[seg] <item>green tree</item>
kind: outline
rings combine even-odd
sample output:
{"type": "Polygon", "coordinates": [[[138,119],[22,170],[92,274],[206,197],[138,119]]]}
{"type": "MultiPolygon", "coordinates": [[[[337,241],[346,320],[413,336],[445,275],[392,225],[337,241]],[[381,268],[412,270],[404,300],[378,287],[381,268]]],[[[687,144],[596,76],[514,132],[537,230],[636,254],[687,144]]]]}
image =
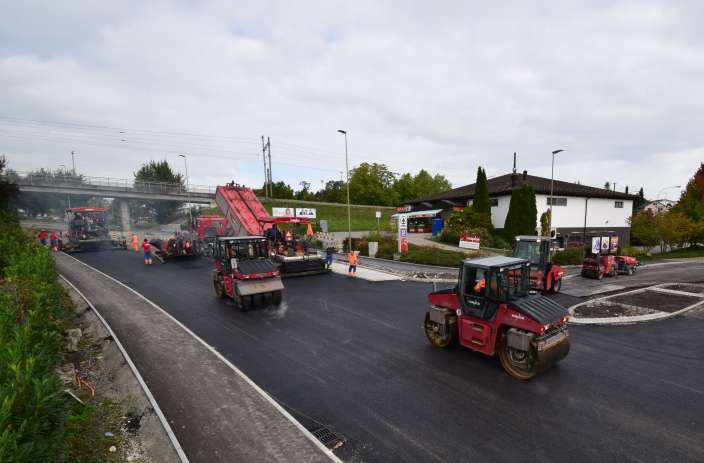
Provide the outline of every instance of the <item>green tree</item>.
{"type": "Polygon", "coordinates": [[[647,211],[643,211],[633,215],[630,219],[631,235],[634,240],[649,248],[659,245],[661,241],[660,229],[655,216],[647,211]]]}
{"type": "Polygon", "coordinates": [[[310,201],[315,200],[315,196],[310,190],[310,183],[305,181],[300,182],[301,189],[294,194],[295,199],[299,200],[310,201]]]}
{"type": "Polygon", "coordinates": [[[488,182],[485,171],[482,167],[478,167],[475,186],[475,192],[473,202],[474,210],[478,213],[483,213],[491,216],[491,208],[488,187],[488,182]]]}
{"type": "Polygon", "coordinates": [[[392,188],[395,181],[395,175],[386,165],[375,163],[370,164],[365,162],[353,169],[350,178],[350,190],[351,202],[357,204],[380,205],[392,206],[398,203],[396,192],[392,188]]]}
{"type": "MultiPolygon", "coordinates": [[[[157,162],[153,160],[143,165],[134,174],[135,180],[139,182],[152,183],[162,183],[171,184],[176,188],[181,189],[184,185],[184,180],[181,174],[176,174],[172,169],[166,160],[157,162]]],[[[140,207],[148,211],[160,223],[165,223],[172,219],[178,209],[183,205],[183,201],[157,200],[152,200],[148,201],[139,201],[132,205],[140,207]]]]}
{"type": "Polygon", "coordinates": [[[506,239],[512,241],[518,235],[532,235],[536,233],[537,221],[537,209],[534,189],[529,185],[523,183],[520,187],[513,189],[504,228],[504,235],[506,239]]]}
{"type": "Polygon", "coordinates": [[[639,191],[634,200],[634,202],[633,206],[634,212],[641,212],[644,208],[646,204],[646,200],[645,200],[643,187],[642,186],[639,190],[639,191]]]}
{"type": "Polygon", "coordinates": [[[346,187],[344,181],[334,180],[330,180],[325,183],[325,187],[316,193],[316,199],[319,201],[335,203],[346,203],[346,187]]]}
{"type": "MultiPolygon", "coordinates": [[[[22,209],[29,216],[34,216],[42,214],[51,214],[62,216],[65,210],[68,206],[68,195],[61,195],[50,193],[19,192],[14,202],[16,208],[22,209]]],[[[49,170],[41,168],[26,174],[40,181],[44,181],[56,184],[78,185],[84,182],[83,176],[72,173],[72,171],[65,169],[49,170]]],[[[71,205],[74,207],[81,206],[85,206],[87,198],[75,195],[71,195],[71,205]]],[[[16,181],[17,177],[17,173],[8,169],[7,177],[16,181]]]]}
{"type": "Polygon", "coordinates": [[[294,191],[292,187],[282,181],[280,181],[271,183],[271,189],[273,198],[280,199],[294,199],[294,191]]]}
{"type": "Polygon", "coordinates": [[[426,170],[422,169],[414,176],[409,173],[405,173],[396,179],[393,185],[393,189],[397,196],[398,202],[404,202],[434,195],[449,190],[451,186],[450,182],[442,175],[438,174],[431,176],[426,170]]]}
{"type": "Polygon", "coordinates": [[[549,236],[550,234],[550,211],[548,208],[548,210],[542,213],[540,217],[541,236],[549,236]]]}
{"type": "Polygon", "coordinates": [[[7,162],[5,156],[0,156],[0,212],[2,215],[4,221],[7,218],[14,217],[14,211],[17,198],[19,194],[19,190],[14,180],[10,178],[7,178],[5,169],[7,162]]]}
{"type": "Polygon", "coordinates": [[[417,190],[415,180],[413,176],[409,173],[405,173],[399,177],[394,184],[394,189],[398,197],[399,202],[404,203],[402,202],[410,201],[416,199],[420,197],[417,190]]]}
{"type": "Polygon", "coordinates": [[[689,181],[685,190],[682,194],[678,202],[672,210],[684,214],[695,222],[704,221],[704,163],[702,163],[694,175],[689,181]]]}

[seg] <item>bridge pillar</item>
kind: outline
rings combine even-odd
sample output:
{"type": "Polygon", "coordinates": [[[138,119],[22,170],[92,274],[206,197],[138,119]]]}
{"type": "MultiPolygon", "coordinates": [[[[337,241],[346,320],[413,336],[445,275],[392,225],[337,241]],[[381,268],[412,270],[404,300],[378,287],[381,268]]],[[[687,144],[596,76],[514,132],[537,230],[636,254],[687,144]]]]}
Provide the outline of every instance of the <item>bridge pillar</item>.
{"type": "Polygon", "coordinates": [[[128,201],[123,200],[119,200],[120,214],[122,230],[123,232],[127,232],[131,231],[131,221],[128,201]]]}

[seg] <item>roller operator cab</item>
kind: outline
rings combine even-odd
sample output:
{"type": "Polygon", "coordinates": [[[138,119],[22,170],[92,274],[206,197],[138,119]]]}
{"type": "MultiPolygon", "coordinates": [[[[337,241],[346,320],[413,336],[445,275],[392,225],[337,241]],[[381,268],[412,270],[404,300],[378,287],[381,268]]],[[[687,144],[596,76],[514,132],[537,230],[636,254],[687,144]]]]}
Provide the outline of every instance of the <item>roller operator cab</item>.
{"type": "Polygon", "coordinates": [[[551,262],[551,244],[553,240],[549,237],[541,236],[534,236],[520,235],[515,237],[515,243],[513,256],[517,258],[521,258],[529,261],[531,266],[530,278],[531,288],[542,292],[555,293],[560,291],[563,277],[565,273],[564,269],[560,266],[551,262]]]}
{"type": "Polygon", "coordinates": [[[270,260],[270,252],[267,239],[260,236],[249,236],[245,237],[221,237],[217,238],[214,254],[213,284],[216,295],[221,298],[232,298],[238,307],[247,309],[269,305],[278,305],[282,299],[283,286],[279,272],[275,264],[270,260]]]}
{"type": "Polygon", "coordinates": [[[564,358],[569,352],[570,340],[567,328],[568,310],[545,295],[535,294],[530,285],[531,264],[528,260],[511,257],[495,256],[463,261],[460,266],[458,282],[455,288],[433,292],[428,296],[430,307],[425,317],[424,327],[427,338],[433,346],[445,348],[457,343],[463,346],[490,356],[498,355],[501,364],[508,374],[518,379],[527,380],[564,358]]]}

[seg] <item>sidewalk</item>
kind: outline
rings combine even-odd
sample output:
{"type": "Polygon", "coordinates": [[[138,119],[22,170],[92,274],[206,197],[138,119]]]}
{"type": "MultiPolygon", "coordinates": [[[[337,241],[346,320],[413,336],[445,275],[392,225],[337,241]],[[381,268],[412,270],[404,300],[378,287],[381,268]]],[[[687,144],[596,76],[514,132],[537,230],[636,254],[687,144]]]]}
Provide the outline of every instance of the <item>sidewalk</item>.
{"type": "Polygon", "coordinates": [[[78,287],[104,317],[128,352],[172,427],[177,438],[191,462],[229,462],[236,461],[259,462],[321,462],[338,461],[336,457],[286,412],[267,394],[221,355],[160,308],[123,285],[67,255],[58,252],[55,256],[57,270],[68,280],[78,287]]]}

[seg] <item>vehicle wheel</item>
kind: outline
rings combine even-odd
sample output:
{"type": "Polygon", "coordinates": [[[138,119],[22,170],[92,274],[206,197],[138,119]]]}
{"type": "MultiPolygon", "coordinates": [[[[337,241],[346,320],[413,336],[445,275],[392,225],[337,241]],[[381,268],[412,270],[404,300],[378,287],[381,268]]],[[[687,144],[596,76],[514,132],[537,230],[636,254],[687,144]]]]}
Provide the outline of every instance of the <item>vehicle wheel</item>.
{"type": "Polygon", "coordinates": [[[249,295],[250,296],[241,296],[243,310],[247,311],[252,309],[254,303],[253,296],[249,295]]]}
{"type": "Polygon", "coordinates": [[[602,280],[604,275],[600,270],[597,274],[597,278],[598,280],[602,280]]]}
{"type": "Polygon", "coordinates": [[[272,305],[279,305],[282,301],[282,291],[278,290],[280,291],[274,291],[272,294],[272,301],[271,299],[272,305]]]}
{"type": "Polygon", "coordinates": [[[633,275],[633,274],[635,271],[634,267],[628,266],[627,273],[628,276],[633,275]]]}
{"type": "Polygon", "coordinates": [[[553,281],[550,291],[553,294],[557,293],[560,291],[562,282],[562,278],[560,278],[558,279],[553,281]]]}
{"type": "Polygon", "coordinates": [[[456,337],[457,330],[456,329],[456,324],[448,325],[446,333],[442,334],[437,330],[437,324],[430,322],[430,313],[426,313],[424,325],[424,329],[426,336],[433,347],[446,348],[454,344],[456,337]]]}
{"type": "Polygon", "coordinates": [[[243,309],[243,296],[242,296],[235,294],[234,293],[233,298],[234,302],[236,307],[239,309],[243,309]]]}
{"type": "Polygon", "coordinates": [[[505,371],[511,376],[517,379],[524,381],[532,379],[538,373],[536,363],[531,361],[531,352],[520,351],[507,346],[506,340],[506,336],[503,334],[498,349],[498,354],[500,362],[505,371]]]}
{"type": "Polygon", "coordinates": [[[213,284],[216,295],[221,299],[226,297],[226,293],[225,288],[222,282],[217,278],[213,279],[213,284]]]}

